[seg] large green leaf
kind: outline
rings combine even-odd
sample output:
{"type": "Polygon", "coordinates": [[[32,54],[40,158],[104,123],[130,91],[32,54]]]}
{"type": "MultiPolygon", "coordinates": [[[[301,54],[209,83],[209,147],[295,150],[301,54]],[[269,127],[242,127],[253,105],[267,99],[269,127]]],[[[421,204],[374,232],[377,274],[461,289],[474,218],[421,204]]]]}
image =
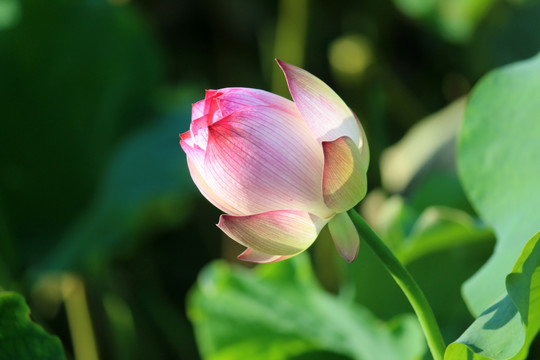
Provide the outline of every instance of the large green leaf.
{"type": "Polygon", "coordinates": [[[464,294],[470,308],[475,315],[479,314],[505,295],[505,277],[510,271],[525,244],[540,227],[540,167],[537,160],[540,155],[540,102],[538,96],[540,92],[540,57],[536,56],[530,60],[511,65],[495,71],[486,76],[475,88],[470,98],[460,136],[458,156],[458,165],[461,178],[466,192],[482,218],[495,229],[497,244],[493,255],[484,267],[464,285],[464,294]]]}
{"type": "Polygon", "coordinates": [[[521,360],[526,358],[529,346],[540,328],[540,275],[540,232],[530,239],[514,266],[512,271],[506,278],[506,285],[509,293],[485,311],[478,318],[457,341],[449,346],[445,355],[445,360],[458,360],[463,359],[478,360],[487,359],[504,360],[508,359],[521,360]]]}
{"type": "Polygon", "coordinates": [[[60,340],[56,337],[48,334],[38,325],[31,320],[30,315],[30,310],[26,304],[23,297],[15,293],[9,292],[0,292],[0,359],[5,360],[61,360],[65,359],[63,349],[60,340]]]}
{"type": "Polygon", "coordinates": [[[288,261],[256,267],[254,271],[230,266],[223,262],[216,262],[207,267],[201,274],[197,285],[189,297],[188,313],[194,325],[199,348],[204,359],[288,359],[301,354],[324,351],[356,359],[369,359],[402,360],[419,358],[426,350],[423,338],[417,323],[411,315],[401,316],[386,324],[378,320],[366,309],[350,301],[327,293],[321,289],[315,279],[307,255],[302,255],[288,261]]]}
{"type": "Polygon", "coordinates": [[[506,277],[506,285],[509,296],[519,312],[525,331],[525,343],[521,350],[515,357],[515,359],[522,359],[526,357],[529,346],[540,329],[540,231],[528,242],[510,274],[506,277]]]}

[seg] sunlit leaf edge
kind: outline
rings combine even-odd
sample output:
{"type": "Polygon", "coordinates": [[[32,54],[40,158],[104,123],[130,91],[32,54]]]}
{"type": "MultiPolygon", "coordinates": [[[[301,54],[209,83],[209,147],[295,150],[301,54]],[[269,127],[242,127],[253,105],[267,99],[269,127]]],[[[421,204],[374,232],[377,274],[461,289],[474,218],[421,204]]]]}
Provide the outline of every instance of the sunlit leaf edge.
{"type": "Polygon", "coordinates": [[[445,355],[445,360],[456,360],[460,359],[475,360],[491,359],[496,360],[521,360],[526,358],[530,344],[540,329],[540,277],[537,272],[540,268],[540,232],[537,232],[526,244],[512,271],[506,278],[507,295],[482,314],[465,332],[458,340],[448,346],[445,355]],[[506,324],[496,329],[485,326],[496,317],[498,313],[505,318],[506,324]],[[479,343],[491,345],[491,348],[479,347],[479,343]],[[484,323],[480,330],[475,329],[479,323],[484,323]],[[536,300],[535,304],[531,305],[531,299],[536,300]],[[482,353],[489,353],[489,357],[483,356],[482,353]],[[511,354],[507,353],[510,348],[511,354]]]}

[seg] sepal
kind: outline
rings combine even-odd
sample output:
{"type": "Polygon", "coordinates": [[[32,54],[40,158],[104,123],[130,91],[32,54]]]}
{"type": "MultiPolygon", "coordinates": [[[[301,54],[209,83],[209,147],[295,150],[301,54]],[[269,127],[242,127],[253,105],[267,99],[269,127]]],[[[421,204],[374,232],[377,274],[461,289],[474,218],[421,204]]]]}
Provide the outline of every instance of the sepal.
{"type": "Polygon", "coordinates": [[[338,213],[332,218],[328,224],[329,230],[335,245],[340,255],[349,263],[355,260],[358,253],[360,241],[359,236],[352,221],[347,213],[338,213]]]}

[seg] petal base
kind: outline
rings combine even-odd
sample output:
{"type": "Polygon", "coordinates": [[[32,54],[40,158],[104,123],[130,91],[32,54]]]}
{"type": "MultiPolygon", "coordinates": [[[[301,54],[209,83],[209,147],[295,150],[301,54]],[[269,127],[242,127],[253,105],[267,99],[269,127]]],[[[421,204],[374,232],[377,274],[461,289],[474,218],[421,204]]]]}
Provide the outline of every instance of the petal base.
{"type": "Polygon", "coordinates": [[[266,254],[250,248],[247,248],[243,253],[238,256],[238,259],[244,261],[256,263],[269,263],[281,261],[289,258],[295,255],[272,255],[266,254]]]}
{"type": "Polygon", "coordinates": [[[270,255],[294,255],[307,249],[315,240],[326,221],[312,214],[306,212],[290,210],[278,210],[253,215],[243,216],[221,215],[218,227],[222,230],[230,237],[239,243],[247,247],[262,253],[270,255]]]}

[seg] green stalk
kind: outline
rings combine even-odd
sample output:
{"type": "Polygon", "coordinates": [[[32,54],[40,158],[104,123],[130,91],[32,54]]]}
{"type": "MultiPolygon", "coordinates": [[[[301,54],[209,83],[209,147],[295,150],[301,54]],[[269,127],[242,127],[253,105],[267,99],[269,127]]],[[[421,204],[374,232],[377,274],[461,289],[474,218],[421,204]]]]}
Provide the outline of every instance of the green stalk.
{"type": "Polygon", "coordinates": [[[401,289],[411,304],[418,318],[434,360],[443,360],[445,348],[445,344],[438,325],[430,306],[422,291],[414,279],[386,245],[355,210],[351,209],[348,213],[355,226],[358,233],[362,241],[366,242],[385,266],[401,289]]]}

